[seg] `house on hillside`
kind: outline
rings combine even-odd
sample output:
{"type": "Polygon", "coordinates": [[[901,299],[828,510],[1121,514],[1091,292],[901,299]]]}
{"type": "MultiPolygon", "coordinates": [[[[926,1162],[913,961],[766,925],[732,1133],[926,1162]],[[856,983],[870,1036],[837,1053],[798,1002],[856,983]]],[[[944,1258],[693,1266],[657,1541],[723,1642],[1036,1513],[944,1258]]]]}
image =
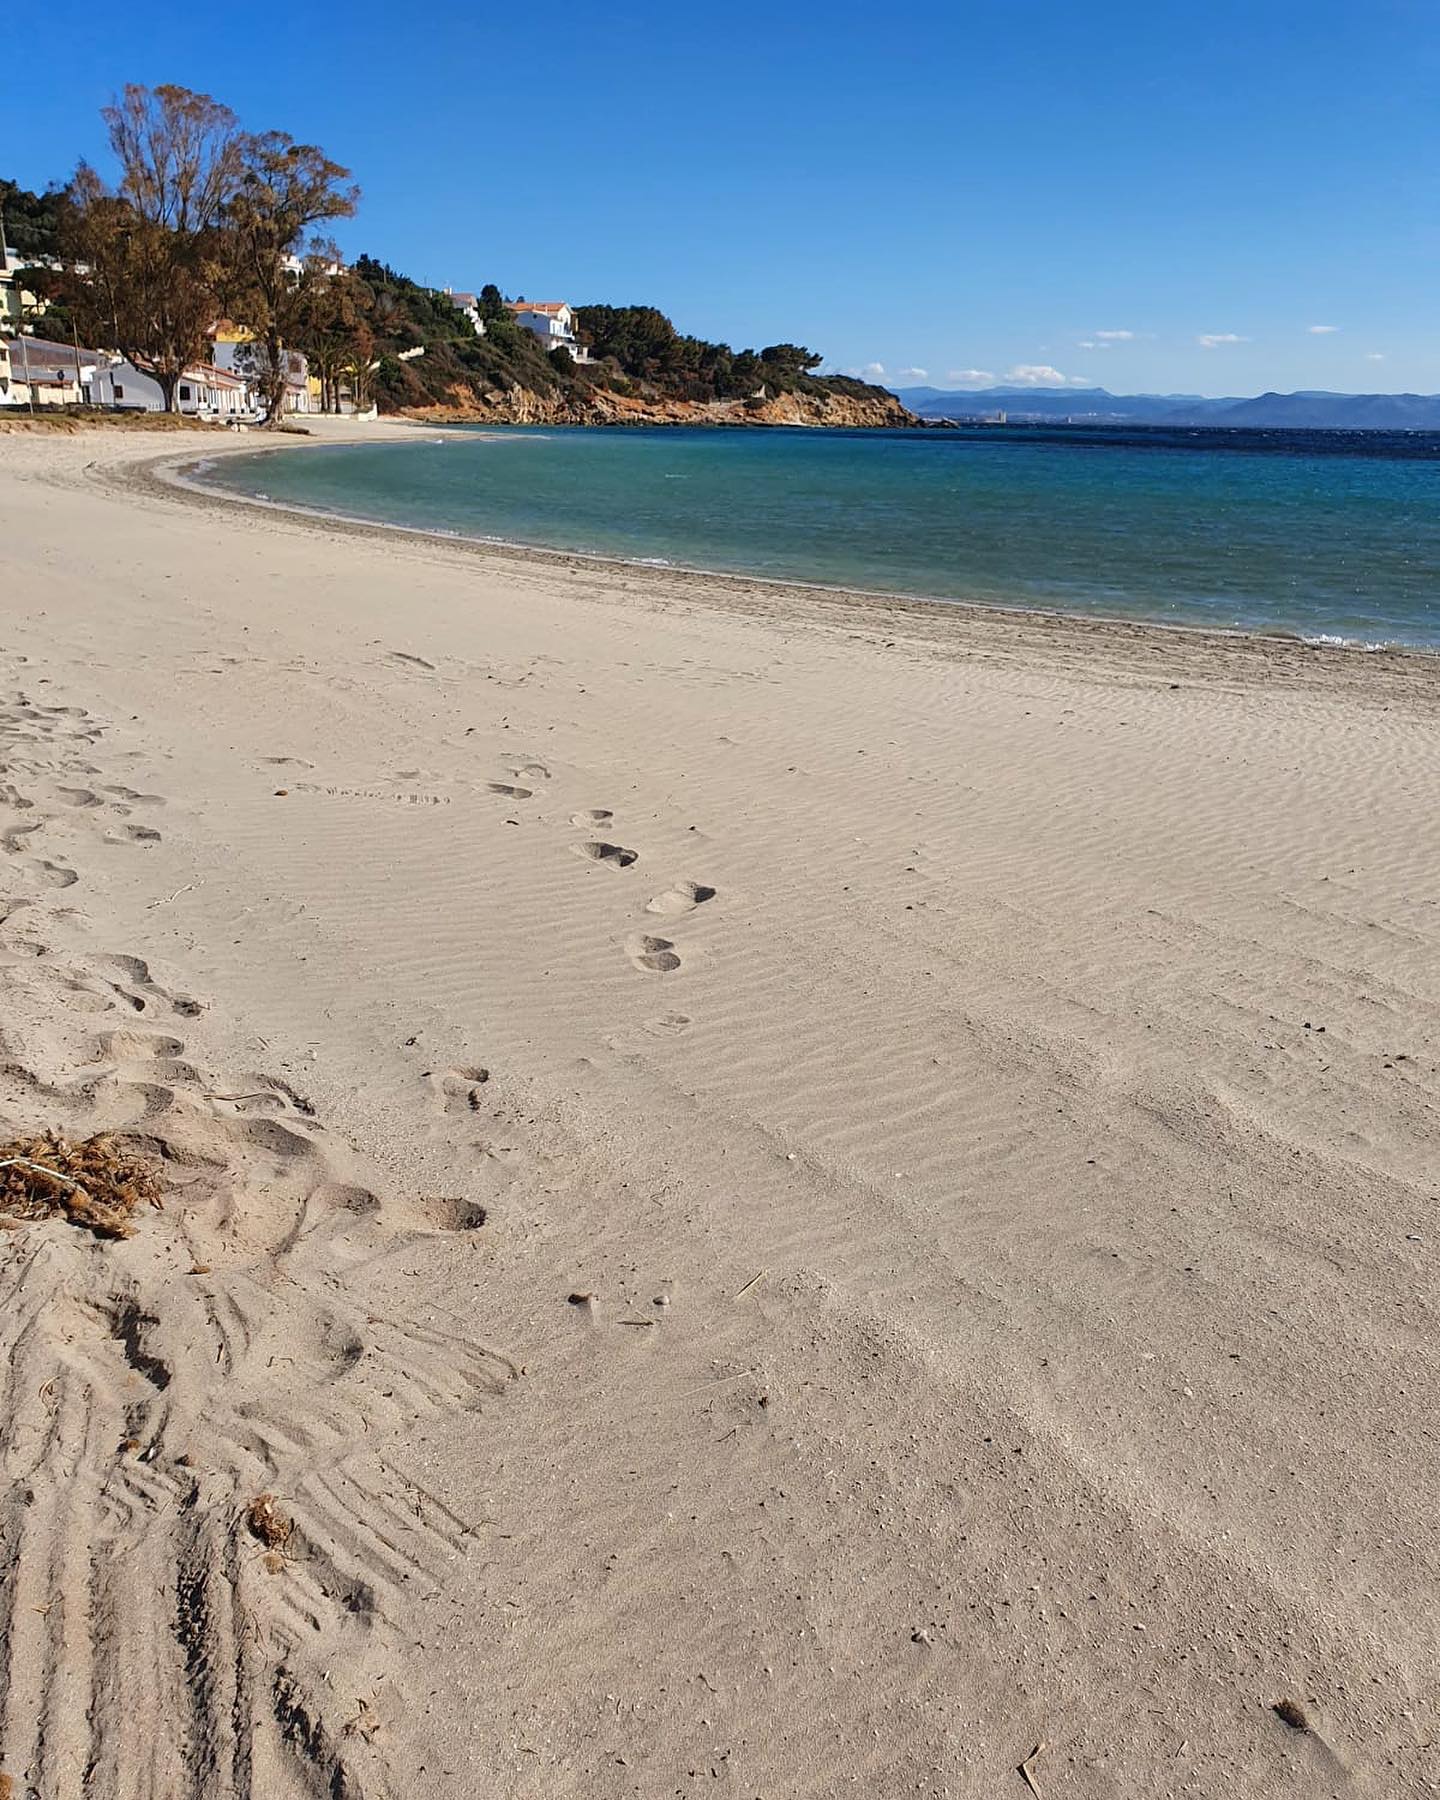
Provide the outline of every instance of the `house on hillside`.
{"type": "Polygon", "coordinates": [[[485,323],[479,311],[479,300],[475,293],[453,289],[446,287],[442,291],[445,298],[466,318],[477,336],[485,336],[485,323]]]}
{"type": "Polygon", "coordinates": [[[507,303],[518,324],[533,334],[548,352],[564,347],[578,364],[590,362],[589,352],[579,342],[575,334],[575,316],[572,308],[564,302],[533,302],[522,299],[507,303]]]}
{"type": "Polygon", "coordinates": [[[323,262],[307,264],[307,260],[294,253],[287,253],[281,260],[281,266],[286,274],[296,281],[307,272],[307,266],[324,276],[332,279],[345,272],[345,264],[339,260],[328,260],[323,262]]]}
{"type": "Polygon", "coordinates": [[[36,295],[23,287],[19,278],[21,269],[40,266],[57,267],[52,259],[37,257],[22,258],[0,241],[0,330],[18,332],[22,327],[22,321],[43,314],[46,308],[36,295]]]}

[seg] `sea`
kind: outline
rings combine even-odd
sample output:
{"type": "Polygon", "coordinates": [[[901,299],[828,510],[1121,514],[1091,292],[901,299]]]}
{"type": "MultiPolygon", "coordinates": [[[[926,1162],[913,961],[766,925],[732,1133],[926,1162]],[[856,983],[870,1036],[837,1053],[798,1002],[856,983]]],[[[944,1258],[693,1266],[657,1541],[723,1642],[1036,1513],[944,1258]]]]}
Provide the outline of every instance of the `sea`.
{"type": "Polygon", "coordinates": [[[202,472],[209,485],[313,511],[455,535],[635,561],[909,596],[1290,636],[1365,649],[1398,646],[1440,648],[1440,435],[997,426],[946,430],[843,431],[774,429],[478,427],[400,442],[308,447],[300,454],[223,457],[202,472]]]}

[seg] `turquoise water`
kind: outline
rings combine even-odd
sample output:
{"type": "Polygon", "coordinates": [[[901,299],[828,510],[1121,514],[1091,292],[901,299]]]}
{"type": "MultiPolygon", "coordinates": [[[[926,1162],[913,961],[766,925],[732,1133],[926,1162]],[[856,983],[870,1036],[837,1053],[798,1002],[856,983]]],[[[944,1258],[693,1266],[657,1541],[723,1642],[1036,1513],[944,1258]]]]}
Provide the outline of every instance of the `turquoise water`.
{"type": "Polygon", "coordinates": [[[843,432],[535,429],[475,430],[459,439],[309,448],[295,454],[224,459],[205,476],[212,484],[304,507],[434,530],[619,557],[931,597],[1290,634],[1355,643],[1440,646],[1440,440],[1413,434],[1159,433],[1075,431],[843,432]]]}

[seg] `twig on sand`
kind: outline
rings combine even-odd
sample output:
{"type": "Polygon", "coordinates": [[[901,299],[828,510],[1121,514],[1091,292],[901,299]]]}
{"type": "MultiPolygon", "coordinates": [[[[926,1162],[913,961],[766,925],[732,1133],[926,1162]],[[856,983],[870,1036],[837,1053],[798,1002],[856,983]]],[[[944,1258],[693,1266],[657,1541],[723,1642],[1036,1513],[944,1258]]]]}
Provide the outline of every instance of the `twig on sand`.
{"type": "Polygon", "coordinates": [[[766,1275],[767,1270],[762,1268],[733,1296],[733,1300],[737,1300],[742,1297],[757,1285],[766,1275]]]}
{"type": "Polygon", "coordinates": [[[149,902],[147,909],[154,909],[171,903],[182,894],[195,888],[197,884],[193,882],[188,882],[169,895],[149,902]]]}
{"type": "Polygon", "coordinates": [[[1032,1751],[1018,1766],[1018,1770],[1032,1794],[1036,1796],[1036,1800],[1041,1800],[1041,1793],[1034,1776],[1032,1767],[1046,1747],[1045,1740],[1040,1740],[1032,1751]]]}

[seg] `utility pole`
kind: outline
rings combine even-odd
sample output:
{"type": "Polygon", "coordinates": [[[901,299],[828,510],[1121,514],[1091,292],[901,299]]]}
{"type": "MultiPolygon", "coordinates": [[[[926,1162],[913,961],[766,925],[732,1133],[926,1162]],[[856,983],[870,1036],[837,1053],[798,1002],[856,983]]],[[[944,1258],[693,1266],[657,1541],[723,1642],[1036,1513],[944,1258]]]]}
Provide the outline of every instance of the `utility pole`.
{"type": "Polygon", "coordinates": [[[33,387],[30,377],[30,370],[27,341],[23,334],[18,334],[14,341],[20,345],[22,350],[22,364],[23,378],[26,386],[30,413],[33,418],[35,412],[35,405],[33,387]]]}

